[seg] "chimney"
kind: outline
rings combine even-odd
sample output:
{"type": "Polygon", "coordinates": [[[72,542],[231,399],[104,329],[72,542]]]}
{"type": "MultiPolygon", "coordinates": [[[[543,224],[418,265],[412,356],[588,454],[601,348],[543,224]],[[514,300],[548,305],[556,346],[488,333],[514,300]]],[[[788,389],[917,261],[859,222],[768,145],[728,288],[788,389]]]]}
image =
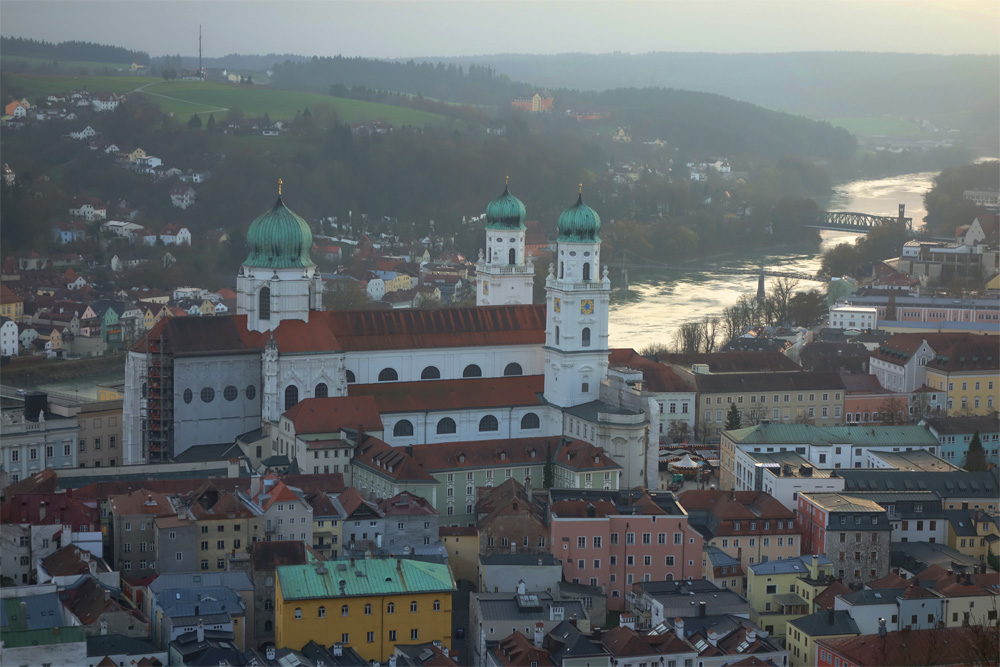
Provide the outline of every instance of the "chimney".
{"type": "Polygon", "coordinates": [[[878,635],[881,637],[885,637],[887,633],[886,622],[885,618],[878,618],[878,635]]]}
{"type": "Polygon", "coordinates": [[[685,635],[684,630],[685,623],[682,618],[676,617],[674,623],[675,633],[677,637],[683,640],[685,635]]]}
{"type": "Polygon", "coordinates": [[[833,625],[834,623],[835,614],[834,609],[833,607],[832,607],[828,609],[828,614],[827,619],[828,625],[833,625]]]}
{"type": "Polygon", "coordinates": [[[698,613],[699,618],[705,618],[707,611],[707,603],[702,600],[699,604],[699,615],[698,613]]]}
{"type": "Polygon", "coordinates": [[[397,659],[395,655],[393,653],[393,655],[389,657],[388,664],[389,667],[396,667],[397,663],[397,659]]]}
{"type": "Polygon", "coordinates": [[[813,554],[811,560],[810,577],[814,579],[819,579],[819,558],[817,554],[813,554]]]}
{"type": "Polygon", "coordinates": [[[203,642],[205,638],[204,631],[204,625],[202,619],[199,619],[197,629],[197,640],[199,643],[203,642]]]}
{"type": "Polygon", "coordinates": [[[707,638],[710,645],[717,646],[718,638],[718,633],[713,629],[709,629],[707,634],[707,638]]]}
{"type": "Polygon", "coordinates": [[[342,657],[343,653],[343,647],[341,643],[338,642],[333,644],[333,655],[336,657],[342,657]]]}
{"type": "Polygon", "coordinates": [[[266,656],[267,660],[271,661],[275,660],[275,656],[276,652],[274,646],[268,646],[266,652],[266,656]]]}
{"type": "Polygon", "coordinates": [[[250,497],[256,497],[260,493],[262,484],[261,483],[261,475],[252,475],[250,482],[250,497]]]}
{"type": "Polygon", "coordinates": [[[541,648],[543,644],[544,634],[544,624],[541,622],[537,622],[535,626],[534,635],[534,644],[536,648],[541,648]]]}
{"type": "Polygon", "coordinates": [[[96,575],[96,565],[97,567],[96,561],[89,561],[88,564],[89,570],[91,575],[96,575]]]}
{"type": "Polygon", "coordinates": [[[518,595],[524,595],[526,592],[526,587],[525,583],[522,578],[518,583],[516,589],[518,595]]]}
{"type": "Polygon", "coordinates": [[[746,641],[751,644],[756,641],[757,637],[756,632],[753,628],[748,628],[746,632],[746,641]]]}
{"type": "Polygon", "coordinates": [[[105,637],[108,633],[108,625],[106,619],[100,619],[100,635],[105,637]]]}

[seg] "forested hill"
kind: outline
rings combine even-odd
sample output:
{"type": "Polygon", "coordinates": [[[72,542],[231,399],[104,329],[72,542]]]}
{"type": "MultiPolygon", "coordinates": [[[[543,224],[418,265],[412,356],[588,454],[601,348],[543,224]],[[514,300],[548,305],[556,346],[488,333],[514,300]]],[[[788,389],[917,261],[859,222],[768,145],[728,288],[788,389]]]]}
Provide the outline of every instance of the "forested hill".
{"type": "Polygon", "coordinates": [[[846,52],[747,54],[679,53],[660,52],[643,54],[592,54],[524,55],[510,54],[434,59],[449,64],[488,64],[500,74],[539,85],[587,90],[655,86],[717,93],[770,108],[817,118],[866,115],[901,114],[915,115],[964,111],[988,104],[995,111],[1000,93],[1000,57],[993,55],[944,55],[846,52]]]}
{"type": "MultiPolygon", "coordinates": [[[[844,130],[822,123],[766,109],[718,95],[682,90],[653,88],[604,91],[599,93],[553,88],[555,111],[559,113],[571,109],[612,113],[608,123],[628,127],[639,142],[662,139],[686,152],[698,155],[750,156],[764,158],[793,155],[836,161],[848,159],[856,146],[854,138],[844,130]]],[[[512,81],[489,66],[380,61],[360,58],[314,58],[301,63],[287,61],[274,67],[274,84],[284,88],[324,92],[341,97],[355,97],[372,101],[420,105],[417,100],[409,101],[389,92],[486,107],[491,115],[495,109],[503,114],[515,97],[533,94],[538,89],[530,84],[512,81]]]]}
{"type": "Polygon", "coordinates": [[[1,37],[0,42],[0,52],[5,56],[15,56],[68,61],[88,61],[93,62],[148,65],[151,61],[148,53],[115,46],[78,41],[69,41],[56,43],[16,37],[1,37]]]}

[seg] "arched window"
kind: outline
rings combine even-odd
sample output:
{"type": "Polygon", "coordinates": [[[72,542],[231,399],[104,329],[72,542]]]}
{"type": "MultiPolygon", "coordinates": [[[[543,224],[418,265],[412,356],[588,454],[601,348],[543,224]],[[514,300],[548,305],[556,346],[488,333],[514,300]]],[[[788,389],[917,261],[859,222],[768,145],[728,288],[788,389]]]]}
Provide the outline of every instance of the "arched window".
{"type": "Polygon", "coordinates": [[[441,609],[441,604],[440,600],[434,600],[433,605],[433,610],[436,611],[440,611],[441,609]]]}
{"type": "Polygon", "coordinates": [[[560,329],[558,325],[555,328],[555,344],[558,345],[560,344],[560,329]]]}
{"type": "Polygon", "coordinates": [[[364,610],[364,614],[367,615],[371,615],[372,613],[372,606],[370,603],[365,605],[364,610]]]}
{"type": "Polygon", "coordinates": [[[591,263],[587,262],[583,264],[583,281],[587,281],[591,280],[590,274],[591,274],[590,268],[590,264],[591,263]]]}
{"type": "Polygon", "coordinates": [[[387,614],[394,614],[395,609],[395,605],[393,602],[389,602],[387,606],[387,614]]]}
{"type": "Polygon", "coordinates": [[[516,264],[516,251],[514,248],[510,248],[512,249],[509,249],[509,260],[508,264],[512,265],[516,264]]]}
{"type": "Polygon", "coordinates": [[[394,425],[393,434],[396,437],[412,436],[414,432],[413,424],[408,420],[401,420],[394,425]]]}
{"type": "Polygon", "coordinates": [[[582,329],[581,336],[581,345],[585,347],[589,347],[591,343],[591,333],[590,328],[586,327],[582,329]]]}
{"type": "Polygon", "coordinates": [[[302,617],[302,609],[300,608],[295,608],[294,613],[294,618],[297,619],[301,619],[302,617]]]}
{"type": "Polygon", "coordinates": [[[258,305],[259,319],[264,320],[269,320],[270,318],[271,304],[270,291],[269,287],[265,286],[261,288],[261,289],[258,295],[258,305]]]}
{"type": "Polygon", "coordinates": [[[418,611],[418,606],[416,601],[411,601],[410,608],[412,613],[413,611],[414,613],[418,611]]]}
{"type": "Polygon", "coordinates": [[[343,617],[347,617],[349,614],[349,606],[345,604],[346,605],[342,605],[342,611],[341,609],[342,615],[343,617]]]}
{"type": "Polygon", "coordinates": [[[141,397],[143,398],[147,398],[148,394],[148,387],[146,382],[143,382],[141,386],[141,397]]]}
{"type": "Polygon", "coordinates": [[[265,631],[269,633],[274,630],[273,629],[273,622],[269,620],[265,622],[265,631]]]}
{"type": "Polygon", "coordinates": [[[266,599],[264,605],[265,610],[273,610],[274,606],[274,602],[270,599],[266,599]]]}
{"type": "Polygon", "coordinates": [[[504,376],[520,376],[523,374],[522,367],[517,363],[512,362],[507,365],[504,370],[504,376]]]}
{"type": "Polygon", "coordinates": [[[524,430],[540,428],[540,421],[538,415],[534,413],[526,413],[521,420],[521,429],[524,430]]]}
{"type": "Polygon", "coordinates": [[[392,368],[385,368],[379,373],[378,380],[380,382],[389,382],[398,380],[398,374],[396,370],[392,368]]]}
{"type": "Polygon", "coordinates": [[[349,370],[345,371],[346,380],[347,384],[356,383],[356,377],[353,371],[349,370]]]}
{"type": "Polygon", "coordinates": [[[321,618],[325,618],[326,613],[325,606],[320,606],[318,609],[318,617],[321,618]]]}
{"type": "Polygon", "coordinates": [[[463,372],[463,377],[466,378],[482,377],[482,370],[477,364],[471,364],[466,366],[463,372]]]}
{"type": "Polygon", "coordinates": [[[285,390],[284,399],[285,397],[285,404],[284,409],[288,410],[298,403],[298,388],[294,385],[289,385],[285,390]]]}
{"type": "Polygon", "coordinates": [[[564,275],[564,262],[560,261],[559,274],[559,279],[563,279],[564,275]]]}
{"type": "Polygon", "coordinates": [[[421,380],[440,379],[441,376],[438,368],[434,366],[429,366],[424,368],[421,374],[421,380]]]}
{"type": "Polygon", "coordinates": [[[328,386],[324,383],[320,383],[316,385],[314,392],[314,396],[318,398],[324,398],[328,397],[328,386]]]}
{"type": "Polygon", "coordinates": [[[499,430],[499,426],[497,418],[492,415],[486,415],[480,420],[479,427],[479,432],[495,432],[499,430]]]}
{"type": "Polygon", "coordinates": [[[437,424],[436,430],[437,434],[455,434],[457,431],[456,422],[451,418],[441,418],[437,424]]]}

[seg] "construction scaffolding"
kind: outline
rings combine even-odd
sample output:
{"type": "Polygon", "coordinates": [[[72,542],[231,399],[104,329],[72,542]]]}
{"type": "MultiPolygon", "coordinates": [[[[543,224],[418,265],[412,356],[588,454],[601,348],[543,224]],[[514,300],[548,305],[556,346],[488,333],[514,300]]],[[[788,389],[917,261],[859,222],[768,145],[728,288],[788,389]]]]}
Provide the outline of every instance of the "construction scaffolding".
{"type": "Polygon", "coordinates": [[[173,381],[174,359],[168,343],[163,337],[161,328],[160,337],[147,337],[147,374],[148,386],[145,413],[144,453],[147,462],[156,463],[172,460],[174,411],[173,400],[174,385],[173,381]]]}

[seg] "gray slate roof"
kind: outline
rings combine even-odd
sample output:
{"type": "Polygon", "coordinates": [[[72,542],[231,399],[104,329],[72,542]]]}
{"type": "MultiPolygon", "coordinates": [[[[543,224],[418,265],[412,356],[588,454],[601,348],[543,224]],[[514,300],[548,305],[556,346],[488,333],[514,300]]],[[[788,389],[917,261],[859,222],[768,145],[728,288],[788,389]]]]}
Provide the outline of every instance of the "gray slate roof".
{"type": "Polygon", "coordinates": [[[811,637],[837,635],[860,634],[859,628],[846,610],[833,611],[831,624],[829,611],[818,612],[789,621],[790,624],[811,637]]]}
{"type": "Polygon", "coordinates": [[[865,605],[896,604],[896,597],[907,590],[904,588],[890,588],[888,589],[872,589],[856,591],[852,593],[838,596],[851,605],[865,605]]]}
{"type": "Polygon", "coordinates": [[[527,595],[537,596],[539,605],[526,608],[521,607],[517,602],[516,595],[509,593],[485,593],[473,594],[478,600],[482,620],[500,621],[505,620],[515,620],[519,622],[533,622],[549,620],[549,608],[553,606],[564,608],[564,618],[570,618],[574,613],[578,619],[588,618],[581,601],[575,600],[554,600],[552,596],[543,592],[531,592],[527,595]]]}
{"type": "Polygon", "coordinates": [[[994,472],[941,471],[937,472],[898,471],[882,469],[851,469],[845,468],[838,471],[845,480],[844,492],[875,491],[903,492],[908,491],[932,491],[942,498],[1000,498],[1000,484],[994,472]]]}
{"type": "Polygon", "coordinates": [[[167,589],[182,588],[198,588],[214,586],[229,588],[235,591],[253,590],[254,586],[246,572],[233,571],[235,572],[168,573],[160,575],[149,584],[150,591],[156,594],[167,589]]]}
{"type": "MultiPolygon", "coordinates": [[[[811,562],[811,556],[802,556],[804,557],[791,558],[758,563],[749,566],[752,571],[757,575],[770,575],[795,573],[805,575],[809,575],[809,565],[811,562]]],[[[832,561],[828,558],[824,556],[818,556],[818,565],[829,565],[832,561]]]]}
{"type": "Polygon", "coordinates": [[[129,637],[117,634],[88,636],[86,639],[87,643],[87,657],[99,657],[122,654],[132,656],[144,656],[165,651],[158,648],[150,641],[145,639],[129,637]]]}

